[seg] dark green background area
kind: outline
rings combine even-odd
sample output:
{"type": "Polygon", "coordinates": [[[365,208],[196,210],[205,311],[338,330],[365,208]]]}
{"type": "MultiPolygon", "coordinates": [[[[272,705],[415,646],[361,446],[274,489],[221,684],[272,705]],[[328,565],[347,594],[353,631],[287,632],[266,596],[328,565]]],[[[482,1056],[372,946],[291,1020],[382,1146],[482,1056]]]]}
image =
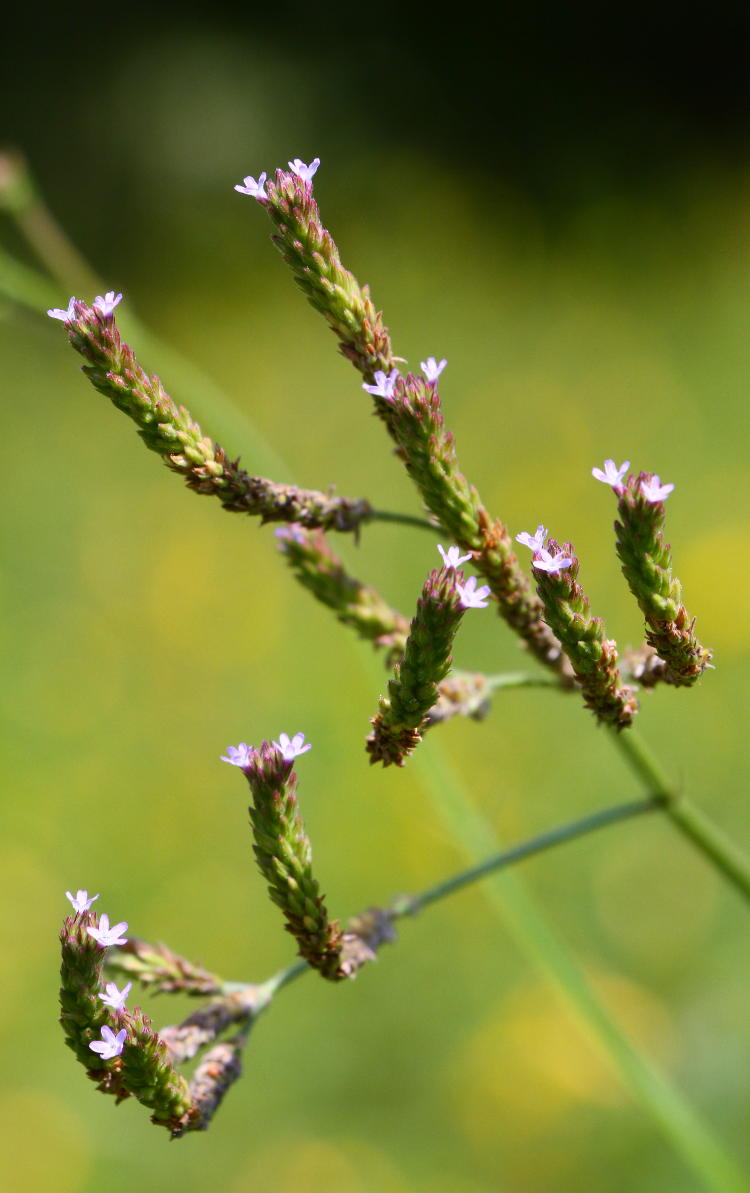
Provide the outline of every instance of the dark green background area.
{"type": "MultiPolygon", "coordinates": [[[[238,15],[216,4],[209,11],[15,14],[0,94],[5,141],[26,154],[48,202],[105,287],[124,290],[127,311],[215,380],[238,413],[190,397],[193,414],[250,468],[415,513],[420,507],[351,368],[287,276],[258,205],[231,190],[244,175],[320,154],[315,193],[348,267],[369,284],[404,358],[449,357],[440,392],[464,470],[512,532],[538,524],[575,543],[591,602],[621,645],[638,641],[642,627],[613,555],[613,498],[589,473],[610,454],[675,482],[667,523],[686,599],[717,664],[695,691],[644,694],[640,729],[693,798],[740,842],[747,841],[748,495],[750,237],[744,11],[704,20],[672,9],[566,13],[550,7],[457,13],[450,26],[420,12],[312,10],[286,4],[238,15]]],[[[703,1185],[618,1081],[531,956],[479,888],[429,910],[351,986],[331,988],[312,975],[284,992],[250,1039],[245,1073],[207,1134],[170,1145],[135,1103],[116,1107],[95,1093],[64,1048],[56,1017],[57,933],[70,887],[101,891],[100,909],[233,979],[260,980],[292,959],[292,947],[252,865],[242,776],[217,760],[228,744],[304,731],[315,746],[299,763],[301,802],[329,905],[338,916],[434,882],[467,863],[435,809],[433,768],[448,768],[506,844],[637,793],[633,779],[576,699],[536,690],[500,693],[485,724],[453,723],[434,733],[403,772],[369,769],[362,744],[386,678],[372,655],[290,581],[271,533],[185,491],[81,376],[59,324],[0,299],[0,350],[5,437],[2,596],[4,793],[0,810],[0,867],[6,899],[0,957],[3,1167],[13,1193],[123,1193],[137,1188],[298,1193],[697,1193],[703,1185]]],[[[527,864],[521,878],[622,1026],[747,1167],[748,910],[662,822],[643,819],[527,864]]],[[[351,569],[408,614],[437,555],[428,534],[378,525],[339,546],[351,569]]],[[[514,639],[489,611],[466,616],[455,654],[459,665],[499,671],[524,664],[514,639]]],[[[132,344],[177,400],[186,400],[183,372],[134,334],[132,344]]],[[[6,214],[1,244],[31,266],[40,262],[6,214]]],[[[184,1012],[165,997],[151,1005],[157,1025],[184,1012]]],[[[76,283],[61,280],[49,299],[64,306],[76,283]]]]}

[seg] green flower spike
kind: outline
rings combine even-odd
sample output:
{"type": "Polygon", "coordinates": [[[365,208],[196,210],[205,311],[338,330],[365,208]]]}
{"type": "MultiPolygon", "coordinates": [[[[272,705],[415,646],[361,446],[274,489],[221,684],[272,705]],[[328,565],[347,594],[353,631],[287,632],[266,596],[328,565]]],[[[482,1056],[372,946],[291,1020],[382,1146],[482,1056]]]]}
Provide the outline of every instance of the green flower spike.
{"type": "Polygon", "coordinates": [[[262,522],[281,521],[344,531],[356,531],[372,512],[367,500],[334,497],[320,492],[275,483],[267,479],[250,475],[228,458],[223,448],[208,437],[186,409],[177,405],[165,391],[158,376],[149,376],[139,365],[131,348],[122,340],[114,318],[115,296],[111,293],[91,306],[72,298],[67,309],[48,311],[49,316],[64,321],[72,347],[86,359],[82,369],[96,389],[135,422],[147,447],[162,457],[169,468],[183,476],[188,487],[197,493],[217,496],[226,510],[257,516],[262,522]]]}
{"type": "MultiPolygon", "coordinates": [[[[701,644],[694,633],[695,619],[691,617],[682,601],[681,581],[673,577],[671,548],[664,538],[665,513],[664,502],[675,486],[662,484],[658,476],[642,472],[623,481],[618,469],[609,481],[618,496],[618,519],[615,524],[617,553],[622,563],[622,571],[645,617],[647,642],[659,658],[644,665],[640,680],[647,687],[661,681],[676,686],[692,686],[709,664],[713,653],[701,644]]],[[[607,475],[606,470],[597,480],[607,475]]]]}
{"type": "Polygon", "coordinates": [[[304,734],[297,734],[290,740],[287,734],[281,734],[279,743],[263,742],[259,750],[243,744],[229,748],[223,760],[242,769],[249,783],[253,798],[249,813],[254,842],[253,849],[259,870],[267,882],[270,898],[283,911],[287,929],[296,939],[300,955],[326,979],[337,981],[353,975],[353,969],[345,953],[343,935],[338,922],[330,920],[318,883],[312,872],[312,851],[298,807],[296,792],[297,777],[292,768],[294,759],[311,748],[309,743],[303,746],[304,734]]]}
{"type": "Polygon", "coordinates": [[[408,620],[387,604],[377,591],[347,574],[340,559],[332,551],[322,531],[306,531],[299,526],[279,527],[275,532],[280,549],[298,581],[320,602],[333,611],[340,622],[353,628],[359,637],[388,652],[389,666],[402,655],[409,627],[408,620]]]}
{"type": "Polygon", "coordinates": [[[109,947],[126,943],[121,934],[128,926],[123,923],[110,928],[107,915],[96,918],[83,891],[74,899],[69,895],[75,912],[66,918],[61,933],[62,956],[60,1001],[62,1010],[60,1018],[68,1045],[102,1092],[114,1095],[119,1102],[131,1095],[152,1110],[152,1121],[172,1131],[189,1129],[196,1117],[187,1083],[175,1070],[166,1044],[152,1028],[149,1018],[137,1007],[131,1014],[124,1007],[124,992],[108,991],[102,999],[102,969],[109,947]]]}
{"type": "Polygon", "coordinates": [[[442,553],[446,566],[431,573],[425,582],[410,629],[402,660],[396,665],[394,677],[388,684],[388,697],[381,697],[379,711],[372,721],[373,728],[366,745],[372,763],[403,765],[406,757],[416,748],[428,723],[428,717],[439,698],[439,686],[451,669],[453,641],[466,608],[485,608],[490,589],[486,586],[477,590],[475,576],[463,583],[463,573],[456,570],[459,562],[458,548],[442,553]]]}
{"type": "Polygon", "coordinates": [[[601,618],[590,616],[589,601],[577,580],[579,565],[570,542],[561,546],[552,538],[543,546],[544,528],[539,526],[536,540],[525,532],[519,539],[532,547],[538,595],[543,603],[547,622],[560,641],[571,663],[587,707],[593,711],[598,721],[620,730],[631,724],[638,710],[632,689],[622,683],[617,665],[616,643],[606,637],[604,624],[601,618]]]}

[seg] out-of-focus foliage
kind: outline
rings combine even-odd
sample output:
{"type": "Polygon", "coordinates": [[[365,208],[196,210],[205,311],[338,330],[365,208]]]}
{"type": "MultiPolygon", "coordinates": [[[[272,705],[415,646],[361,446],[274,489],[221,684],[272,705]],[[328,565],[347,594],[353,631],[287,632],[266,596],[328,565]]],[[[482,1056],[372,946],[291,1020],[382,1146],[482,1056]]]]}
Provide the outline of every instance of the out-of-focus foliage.
{"type": "MultiPolygon", "coordinates": [[[[363,742],[379,696],[368,651],[295,587],[266,530],[188,494],[84,380],[57,324],[5,305],[0,313],[4,421],[2,614],[4,795],[0,811],[0,863],[6,900],[0,954],[3,1067],[0,1126],[7,1186],[18,1193],[122,1193],[140,1188],[307,1193],[527,1193],[604,1188],[614,1193],[682,1193],[699,1187],[621,1088],[475,889],[429,911],[353,985],[332,989],[310,977],[286,991],[252,1035],[245,1071],[207,1135],[168,1147],[134,1104],[116,1107],[93,1092],[66,1053],[56,1021],[56,937],[68,887],[101,891],[101,908],[230,978],[261,980],[292,956],[251,860],[243,783],[217,760],[228,743],[303,730],[315,746],[300,770],[300,798],[330,907],[342,914],[437,880],[465,862],[436,822],[415,768],[385,773],[368,768],[363,742]]],[[[320,152],[316,193],[349,267],[371,286],[403,357],[448,356],[440,391],[464,469],[513,531],[543,522],[557,538],[574,540],[591,603],[623,645],[640,637],[640,620],[614,558],[611,496],[590,478],[591,466],[614,454],[676,483],[667,513],[677,572],[717,666],[695,691],[644,693],[640,727],[693,797],[738,839],[745,839],[748,532],[747,470],[750,274],[747,176],[708,164],[629,191],[592,187],[552,215],[479,163],[466,174],[418,149],[342,157],[295,85],[295,62],[221,38],[178,37],[165,56],[145,40],[100,76],[90,64],[79,85],[99,97],[95,120],[122,172],[109,180],[75,153],[48,196],[103,275],[152,328],[212,374],[289,464],[288,479],[417,513],[414,499],[353,371],[296,291],[268,240],[263,212],[231,189],[246,174],[320,152]]],[[[747,1161],[748,1016],[747,910],[663,824],[649,818],[531,862],[524,875],[619,1020],[747,1161]]],[[[451,722],[423,745],[444,751],[506,842],[634,793],[632,780],[577,701],[536,690],[500,693],[485,724],[451,722]]],[[[355,571],[408,614],[437,555],[427,534],[377,525],[340,549],[355,571]]],[[[493,671],[519,666],[517,645],[490,612],[464,623],[456,661],[493,671]]],[[[225,447],[253,468],[251,431],[225,447]]],[[[177,1017],[171,999],[153,1002],[155,1020],[177,1017]]],[[[142,360],[174,391],[159,359],[142,360]]]]}

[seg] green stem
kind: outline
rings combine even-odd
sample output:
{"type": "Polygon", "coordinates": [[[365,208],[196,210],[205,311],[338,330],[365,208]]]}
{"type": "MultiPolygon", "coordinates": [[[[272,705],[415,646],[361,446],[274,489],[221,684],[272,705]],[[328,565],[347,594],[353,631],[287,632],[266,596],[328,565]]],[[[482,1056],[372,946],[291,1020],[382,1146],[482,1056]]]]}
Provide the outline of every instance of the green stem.
{"type": "Polygon", "coordinates": [[[561,688],[565,686],[561,683],[560,678],[554,675],[540,671],[539,673],[514,672],[507,672],[485,677],[488,685],[492,690],[498,690],[506,688],[531,687],[544,687],[561,688]]]}
{"type": "Polygon", "coordinates": [[[427,906],[453,894],[467,886],[509,866],[615,823],[658,810],[661,806],[661,800],[651,798],[613,806],[540,834],[512,848],[494,855],[486,860],[455,875],[415,896],[402,896],[390,906],[394,918],[415,914],[427,906]]]}
{"type": "Polygon", "coordinates": [[[707,818],[704,813],[688,800],[669,779],[643,740],[633,729],[613,734],[614,742],[631,767],[658,800],[663,811],[676,827],[746,899],[750,899],[750,862],[728,837],[707,818]]]}
{"type": "Polygon", "coordinates": [[[381,510],[371,510],[368,521],[376,521],[396,523],[428,530],[434,534],[440,533],[439,527],[426,519],[419,516],[381,510]]]}
{"type": "MultiPolygon", "coordinates": [[[[658,810],[661,806],[660,799],[645,799],[612,806],[596,813],[562,825],[534,837],[514,847],[496,854],[481,863],[460,872],[416,895],[401,895],[389,905],[388,914],[394,920],[415,915],[428,906],[450,896],[468,886],[528,858],[544,852],[613,824],[658,810]]],[[[263,1002],[270,1001],[278,991],[312,969],[304,959],[280,970],[256,989],[263,991],[263,1002]]],[[[225,982],[222,986],[223,994],[251,987],[243,983],[225,982]]]]}

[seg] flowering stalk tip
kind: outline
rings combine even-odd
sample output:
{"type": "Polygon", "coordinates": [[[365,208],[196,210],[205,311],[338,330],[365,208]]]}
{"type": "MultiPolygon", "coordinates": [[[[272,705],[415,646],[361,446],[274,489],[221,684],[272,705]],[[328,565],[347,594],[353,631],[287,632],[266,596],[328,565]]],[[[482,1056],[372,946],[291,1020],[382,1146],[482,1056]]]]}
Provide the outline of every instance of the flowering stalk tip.
{"type": "Polygon", "coordinates": [[[606,637],[604,624],[601,618],[591,616],[589,602],[577,579],[579,565],[571,544],[566,543],[561,547],[553,538],[535,554],[533,565],[536,570],[537,590],[544,607],[546,621],[561,643],[571,664],[587,707],[593,711],[599,722],[611,725],[620,730],[631,724],[638,708],[632,689],[620,681],[616,643],[606,637]]]}
{"type": "Polygon", "coordinates": [[[401,659],[395,666],[393,678],[388,683],[388,697],[381,697],[379,711],[372,721],[373,729],[365,744],[372,763],[403,765],[406,758],[417,746],[427,725],[428,715],[438,699],[440,683],[449,672],[452,662],[451,650],[454,638],[466,608],[483,606],[484,589],[475,592],[476,577],[462,584],[463,574],[451,565],[431,572],[424,584],[401,659]]]}
{"type": "Polygon", "coordinates": [[[310,749],[310,744],[303,744],[304,734],[297,734],[290,740],[287,734],[280,734],[280,742],[263,742],[259,748],[249,753],[247,764],[243,769],[252,793],[252,802],[249,812],[254,844],[253,849],[259,870],[267,882],[270,897],[284,914],[287,929],[297,940],[300,955],[325,978],[336,981],[351,976],[343,964],[343,938],[338,922],[330,920],[318,883],[312,872],[312,851],[298,807],[296,792],[297,777],[291,766],[292,759],[310,749]]]}
{"type": "Polygon", "coordinates": [[[618,518],[615,524],[616,548],[624,576],[645,618],[647,645],[657,653],[658,661],[651,660],[641,679],[643,685],[652,686],[660,680],[675,686],[691,686],[710,664],[711,652],[700,643],[694,632],[695,621],[688,612],[682,600],[682,588],[678,579],[673,576],[671,547],[664,538],[665,518],[664,501],[674,489],[674,484],[662,484],[658,475],[642,472],[636,477],[631,477],[618,494],[618,518]]]}

